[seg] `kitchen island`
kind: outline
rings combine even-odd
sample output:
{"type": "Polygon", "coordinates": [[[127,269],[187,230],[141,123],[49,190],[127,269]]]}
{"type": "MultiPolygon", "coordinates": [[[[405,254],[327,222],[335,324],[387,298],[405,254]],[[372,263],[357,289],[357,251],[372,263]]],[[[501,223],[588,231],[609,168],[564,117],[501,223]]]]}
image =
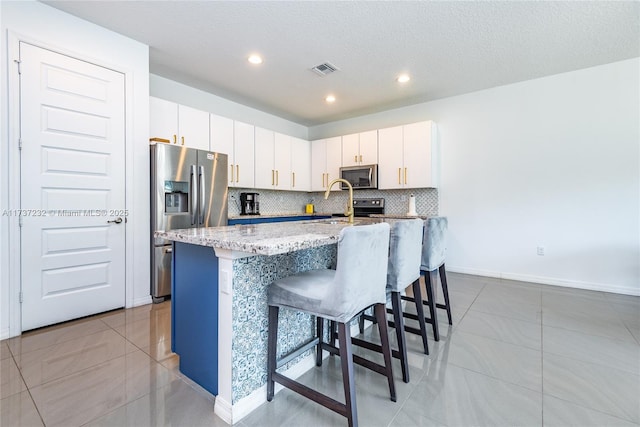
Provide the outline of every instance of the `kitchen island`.
{"type": "MultiPolygon", "coordinates": [[[[173,241],[172,314],[172,350],[180,356],[180,370],[217,397],[214,412],[227,422],[234,423],[266,401],[267,351],[267,331],[268,319],[267,296],[268,286],[276,280],[305,270],[335,267],[337,243],[341,229],[349,225],[345,219],[326,219],[322,220],[244,225],[156,232],[156,236],[173,241]]],[[[279,326],[279,355],[283,355],[314,337],[315,321],[310,315],[282,309],[279,326]]],[[[284,369],[294,378],[314,366],[314,358],[311,351],[288,362],[284,369]]],[[[355,225],[381,222],[383,219],[356,219],[355,225]]]]}

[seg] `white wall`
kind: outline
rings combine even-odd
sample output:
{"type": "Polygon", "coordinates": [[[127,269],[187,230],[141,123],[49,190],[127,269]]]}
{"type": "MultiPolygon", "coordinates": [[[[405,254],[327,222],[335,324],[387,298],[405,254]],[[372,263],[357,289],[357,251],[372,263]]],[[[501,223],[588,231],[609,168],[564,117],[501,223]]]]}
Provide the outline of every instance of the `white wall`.
{"type": "MultiPolygon", "coordinates": [[[[52,8],[39,2],[27,1],[16,2],[2,1],[0,5],[2,58],[2,76],[10,76],[3,79],[0,88],[0,116],[2,125],[0,135],[0,210],[19,208],[15,204],[16,183],[11,181],[10,166],[15,168],[15,157],[9,157],[9,137],[17,135],[14,106],[9,107],[8,82],[15,70],[14,57],[8,58],[7,44],[9,39],[9,52],[13,49],[12,44],[17,39],[23,39],[47,48],[124,72],[126,77],[127,141],[126,151],[127,183],[127,206],[129,213],[127,228],[127,278],[128,286],[126,300],[128,306],[149,302],[149,207],[148,100],[149,92],[148,47],[137,42],[52,8]]],[[[0,339],[19,330],[19,305],[14,295],[10,294],[9,273],[9,264],[14,262],[18,254],[18,249],[13,243],[16,230],[6,216],[0,217],[0,339]]]]}
{"type": "Polygon", "coordinates": [[[251,124],[260,127],[307,140],[308,136],[308,128],[304,126],[276,116],[226,99],[156,75],[150,74],[150,95],[156,97],[213,113],[217,115],[251,124]]]}
{"type": "Polygon", "coordinates": [[[314,139],[429,119],[438,123],[442,156],[441,213],[449,217],[450,231],[447,265],[450,270],[536,282],[640,295],[640,115],[639,58],[614,63],[519,83],[310,128],[309,137],[314,139]],[[545,246],[545,256],[536,256],[537,245],[545,246]]]}

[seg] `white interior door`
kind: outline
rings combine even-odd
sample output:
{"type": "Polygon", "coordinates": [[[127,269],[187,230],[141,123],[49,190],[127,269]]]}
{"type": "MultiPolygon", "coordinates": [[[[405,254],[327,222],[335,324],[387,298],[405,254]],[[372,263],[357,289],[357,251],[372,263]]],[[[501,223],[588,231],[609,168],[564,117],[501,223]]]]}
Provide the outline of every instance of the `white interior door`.
{"type": "Polygon", "coordinates": [[[125,99],[124,74],[21,42],[20,47],[21,74],[20,87],[21,139],[21,259],[22,331],[125,306],[125,99]],[[110,222],[120,218],[121,222],[110,222]]]}

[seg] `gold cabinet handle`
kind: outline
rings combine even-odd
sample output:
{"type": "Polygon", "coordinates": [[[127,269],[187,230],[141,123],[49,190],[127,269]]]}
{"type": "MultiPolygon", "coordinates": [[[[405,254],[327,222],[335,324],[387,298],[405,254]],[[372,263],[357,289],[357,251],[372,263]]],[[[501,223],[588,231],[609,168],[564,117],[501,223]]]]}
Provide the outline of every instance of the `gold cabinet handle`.
{"type": "Polygon", "coordinates": [[[323,173],[322,176],[322,186],[324,189],[325,185],[325,173],[323,173]]]}
{"type": "Polygon", "coordinates": [[[292,187],[295,187],[295,172],[292,172],[292,187]]]}
{"type": "Polygon", "coordinates": [[[185,139],[183,135],[181,138],[181,145],[185,146],[183,145],[185,145],[185,139]]]}
{"type": "Polygon", "coordinates": [[[357,162],[357,155],[354,155],[354,161],[357,162]]]}
{"type": "Polygon", "coordinates": [[[406,186],[407,182],[407,169],[409,169],[405,167],[404,170],[404,183],[406,186]]]}
{"type": "Polygon", "coordinates": [[[276,175],[276,186],[279,186],[279,171],[277,170],[275,171],[276,175]]]}
{"type": "Polygon", "coordinates": [[[360,161],[362,164],[363,160],[362,155],[360,155],[360,161]]]}
{"type": "Polygon", "coordinates": [[[236,182],[239,182],[239,166],[240,165],[236,164],[236,182]]]}
{"type": "Polygon", "coordinates": [[[272,187],[274,184],[274,170],[272,170],[272,187]]]}
{"type": "Polygon", "coordinates": [[[177,142],[177,135],[174,134],[173,137],[173,144],[176,144],[177,142]]]}
{"type": "Polygon", "coordinates": [[[398,184],[400,185],[402,184],[401,179],[401,168],[398,168],[398,184]]]}
{"type": "Polygon", "coordinates": [[[156,137],[154,137],[149,139],[150,142],[170,143],[170,140],[156,137]]]}
{"type": "Polygon", "coordinates": [[[230,182],[233,183],[234,181],[234,168],[232,163],[230,166],[230,172],[231,178],[230,182]]]}

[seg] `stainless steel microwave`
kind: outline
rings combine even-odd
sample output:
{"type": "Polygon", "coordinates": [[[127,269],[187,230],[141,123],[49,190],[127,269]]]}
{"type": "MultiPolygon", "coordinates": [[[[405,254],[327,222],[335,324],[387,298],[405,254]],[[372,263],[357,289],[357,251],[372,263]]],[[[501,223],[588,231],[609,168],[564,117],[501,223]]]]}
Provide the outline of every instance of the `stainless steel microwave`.
{"type": "MultiPolygon", "coordinates": [[[[362,165],[347,167],[340,167],[340,177],[350,183],[354,189],[378,189],[378,164],[373,164],[371,165],[362,165]]],[[[347,185],[341,182],[341,189],[348,189],[347,185]]]]}

